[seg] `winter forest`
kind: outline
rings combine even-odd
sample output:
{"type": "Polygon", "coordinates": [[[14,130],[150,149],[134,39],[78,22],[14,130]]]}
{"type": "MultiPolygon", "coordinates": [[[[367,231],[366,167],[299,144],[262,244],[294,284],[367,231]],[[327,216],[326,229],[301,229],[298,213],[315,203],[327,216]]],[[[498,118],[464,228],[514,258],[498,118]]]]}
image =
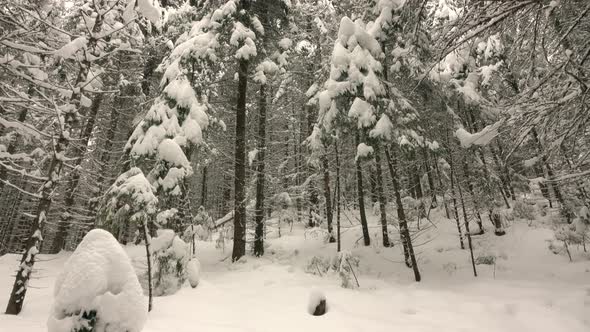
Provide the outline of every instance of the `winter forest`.
{"type": "Polygon", "coordinates": [[[0,331],[32,332],[347,331],[556,331],[583,332],[590,328],[590,0],[0,0],[0,306],[0,331]]]}

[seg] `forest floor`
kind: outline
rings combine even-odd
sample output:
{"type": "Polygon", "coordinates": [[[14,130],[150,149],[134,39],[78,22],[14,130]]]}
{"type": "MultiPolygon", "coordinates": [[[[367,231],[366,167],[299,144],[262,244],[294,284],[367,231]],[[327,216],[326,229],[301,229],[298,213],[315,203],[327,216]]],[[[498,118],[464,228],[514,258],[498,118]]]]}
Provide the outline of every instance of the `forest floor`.
{"type": "MultiPolygon", "coordinates": [[[[215,248],[214,242],[199,242],[197,255],[201,263],[201,283],[194,290],[187,285],[174,295],[155,298],[144,332],[244,331],[253,332],[324,331],[346,331],[461,332],[473,331],[518,332],[585,332],[590,330],[590,254],[579,248],[571,248],[573,263],[564,253],[555,254],[548,249],[554,233],[541,220],[512,222],[503,238],[494,236],[488,221],[486,234],[473,237],[476,257],[493,255],[497,258],[495,265],[477,265],[479,277],[473,276],[468,250],[460,250],[455,222],[434,213],[431,223],[425,222],[421,225],[426,228],[415,240],[423,282],[414,283],[412,271],[403,264],[399,240],[393,248],[382,248],[377,216],[370,216],[372,246],[362,247],[361,229],[343,217],[342,247],[361,259],[356,273],[361,288],[344,290],[337,275],[319,276],[304,272],[312,256],[331,257],[336,254],[336,244],[325,244],[320,233],[306,231],[302,225],[296,223],[291,231],[288,226],[282,226],[282,236],[278,238],[276,232],[269,232],[265,258],[248,257],[235,264],[230,264],[231,243],[224,250],[215,248]],[[318,318],[306,312],[311,289],[319,289],[327,297],[328,313],[318,318]]],[[[46,322],[51,305],[54,280],[68,256],[68,252],[55,255],[40,255],[22,314],[18,316],[0,315],[0,331],[46,332],[46,322]]],[[[18,257],[14,255],[0,256],[0,304],[4,305],[7,301],[18,257]]],[[[138,258],[143,249],[131,246],[127,250],[139,269],[142,264],[138,258]]]]}

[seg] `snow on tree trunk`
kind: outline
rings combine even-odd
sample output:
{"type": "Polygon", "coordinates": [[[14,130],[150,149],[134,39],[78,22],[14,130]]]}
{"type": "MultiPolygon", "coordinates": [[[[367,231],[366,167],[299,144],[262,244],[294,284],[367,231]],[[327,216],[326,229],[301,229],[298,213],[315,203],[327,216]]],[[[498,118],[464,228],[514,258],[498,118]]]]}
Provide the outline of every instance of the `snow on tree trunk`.
{"type": "Polygon", "coordinates": [[[376,189],[379,203],[380,211],[380,217],[382,232],[382,242],[384,247],[389,247],[390,245],[389,236],[387,226],[387,216],[386,207],[387,203],[386,198],[384,193],[383,182],[383,177],[381,163],[381,158],[379,144],[375,144],[375,149],[374,158],[375,156],[376,189]]]}
{"type": "Polygon", "coordinates": [[[258,257],[264,255],[264,202],[265,180],[266,175],[265,170],[266,135],[266,84],[261,84],[260,87],[259,113],[258,126],[258,147],[256,171],[256,191],[255,214],[255,232],[254,255],[258,257]]]}

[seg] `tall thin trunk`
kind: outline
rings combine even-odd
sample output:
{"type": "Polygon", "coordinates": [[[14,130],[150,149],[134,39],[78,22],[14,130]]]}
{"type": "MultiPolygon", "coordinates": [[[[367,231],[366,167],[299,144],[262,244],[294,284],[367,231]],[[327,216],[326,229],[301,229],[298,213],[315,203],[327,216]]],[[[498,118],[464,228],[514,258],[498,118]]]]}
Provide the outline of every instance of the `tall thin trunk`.
{"type": "Polygon", "coordinates": [[[264,255],[264,201],[265,179],[265,162],[266,140],[266,85],[261,83],[260,90],[258,126],[258,146],[256,172],[256,191],[255,214],[255,222],[256,226],[255,231],[254,255],[258,257],[264,255]]]}
{"type": "Polygon", "coordinates": [[[442,178],[437,159],[434,164],[437,175],[439,185],[439,189],[441,192],[442,199],[445,210],[445,215],[447,219],[450,219],[449,209],[446,196],[446,191],[443,186],[442,178]]]}
{"type": "Polygon", "coordinates": [[[429,160],[428,148],[429,147],[425,146],[421,148],[423,155],[423,161],[427,176],[428,183],[430,191],[431,200],[431,208],[435,208],[438,204],[436,194],[436,190],[432,173],[432,169],[430,165],[429,160]]]}
{"type": "Polygon", "coordinates": [[[395,196],[398,217],[400,229],[400,235],[403,247],[406,266],[412,267],[416,281],[419,282],[421,277],[417,264],[412,242],[402,201],[398,179],[397,159],[391,155],[388,149],[385,149],[385,153],[395,196]]]}
{"type": "Polygon", "coordinates": [[[376,188],[380,210],[380,217],[382,233],[383,245],[385,247],[390,247],[390,243],[388,233],[387,223],[386,200],[383,187],[383,177],[382,173],[381,162],[380,149],[378,144],[375,144],[374,150],[375,164],[375,172],[376,188]]]}
{"type": "Polygon", "coordinates": [[[245,161],[246,149],[246,102],[248,71],[249,61],[244,59],[239,59],[238,82],[238,94],[236,112],[236,125],[234,175],[234,233],[233,242],[232,261],[236,261],[246,254],[246,217],[245,194],[245,177],[246,165],[245,161]]]}
{"type": "Polygon", "coordinates": [[[202,184],[201,191],[201,198],[200,205],[206,208],[207,202],[207,193],[208,189],[207,186],[207,182],[208,166],[204,165],[202,169],[202,177],[201,186],[202,184]]]}
{"type": "Polygon", "coordinates": [[[477,220],[476,221],[478,225],[479,229],[478,235],[484,233],[483,223],[480,212],[479,211],[479,206],[478,201],[475,195],[473,183],[472,184],[469,168],[467,163],[464,159],[463,164],[464,175],[467,181],[469,193],[473,201],[474,208],[477,220]]]}
{"type": "MultiPolygon", "coordinates": [[[[357,159],[355,162],[356,167],[357,189],[357,198],[360,215],[364,243],[365,247],[370,245],[370,239],[365,209],[363,179],[361,164],[360,160],[357,159]]],[[[357,132],[355,137],[356,145],[360,144],[360,138],[358,132],[357,132]]]]}
{"type": "Polygon", "coordinates": [[[460,243],[460,247],[461,249],[465,249],[463,238],[462,229],[461,230],[460,219],[458,209],[458,205],[456,196],[455,185],[454,165],[452,156],[452,152],[451,151],[450,158],[450,162],[451,174],[450,176],[452,201],[453,203],[454,214],[458,231],[460,243]]]}
{"type": "Polygon", "coordinates": [[[420,200],[423,198],[423,193],[421,185],[420,177],[419,172],[420,167],[417,164],[417,159],[415,151],[411,149],[410,153],[410,159],[412,163],[411,167],[409,167],[409,174],[411,190],[410,190],[413,194],[413,198],[420,200]]]}
{"type": "MultiPolygon", "coordinates": [[[[537,145],[539,154],[541,158],[546,169],[549,180],[555,179],[555,175],[549,161],[541,142],[538,134],[534,126],[531,131],[533,137],[537,145]]],[[[551,187],[556,199],[562,207],[564,205],[564,201],[558,184],[554,182],[550,182],[550,187],[551,187]]]]}
{"type": "Polygon", "coordinates": [[[324,151],[321,158],[323,173],[324,194],[327,223],[328,230],[329,236],[329,242],[332,243],[336,241],[333,234],[333,213],[331,197],[330,179],[329,166],[327,151],[324,151]]]}
{"type": "Polygon", "coordinates": [[[334,145],[335,146],[336,162],[336,174],[337,184],[336,182],[337,199],[336,203],[337,207],[337,251],[340,252],[341,250],[341,189],[340,166],[340,162],[338,146],[337,140],[334,145]]]}
{"type": "Polygon", "coordinates": [[[467,214],[464,200],[462,192],[461,186],[460,184],[457,186],[461,203],[464,220],[465,230],[468,242],[468,246],[470,251],[470,255],[473,271],[475,277],[477,277],[477,272],[474,257],[472,242],[471,235],[469,227],[469,219],[467,214]]]}
{"type": "Polygon", "coordinates": [[[141,225],[142,232],[145,240],[146,259],[147,263],[148,285],[148,312],[152,311],[153,301],[153,297],[152,264],[151,247],[150,249],[151,243],[151,238],[149,234],[148,226],[148,222],[146,220],[142,220],[141,225]]]}
{"type": "Polygon", "coordinates": [[[65,192],[64,205],[64,212],[58,226],[58,230],[53,245],[53,252],[58,252],[65,248],[67,232],[68,228],[74,219],[73,212],[73,208],[75,201],[75,194],[77,190],[81,176],[80,171],[76,170],[82,163],[84,159],[83,157],[87,151],[89,141],[95,126],[97,115],[101,105],[103,97],[103,94],[98,94],[96,98],[94,99],[89,111],[86,125],[80,137],[80,148],[77,152],[77,158],[75,164],[75,168],[66,182],[69,184],[65,192]]]}

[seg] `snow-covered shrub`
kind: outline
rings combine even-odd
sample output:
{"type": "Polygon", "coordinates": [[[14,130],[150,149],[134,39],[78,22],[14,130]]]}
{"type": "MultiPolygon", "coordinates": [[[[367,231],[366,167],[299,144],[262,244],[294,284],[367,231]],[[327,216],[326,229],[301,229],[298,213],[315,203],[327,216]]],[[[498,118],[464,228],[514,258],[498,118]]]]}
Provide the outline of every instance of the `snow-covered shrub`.
{"type": "Polygon", "coordinates": [[[477,265],[494,265],[496,261],[496,256],[492,254],[488,255],[483,255],[476,258],[475,263],[477,265]]]}
{"type": "Polygon", "coordinates": [[[158,230],[158,237],[153,238],[151,243],[153,256],[153,290],[155,296],[169,295],[177,292],[186,280],[187,276],[187,264],[190,258],[188,244],[175,234],[173,230],[158,230]]]}
{"type": "Polygon", "coordinates": [[[588,236],[588,232],[590,229],[590,225],[587,221],[582,218],[578,217],[569,225],[565,225],[557,229],[555,235],[557,240],[564,241],[570,244],[582,244],[587,240],[588,236]]]}
{"type": "Polygon", "coordinates": [[[104,196],[103,202],[98,214],[97,220],[99,225],[104,228],[108,229],[116,235],[130,223],[134,224],[139,227],[144,227],[149,220],[156,216],[158,201],[153,187],[139,168],[134,167],[129,170],[121,174],[107,191],[104,196]]]}
{"type": "Polygon", "coordinates": [[[62,271],[56,280],[54,292],[54,301],[47,324],[49,332],[81,332],[85,331],[102,332],[138,332],[142,330],[147,318],[148,301],[143,293],[135,272],[129,258],[117,241],[109,232],[99,229],[94,229],[89,232],[66,262],[62,271]]]}
{"type": "Polygon", "coordinates": [[[513,203],[513,216],[520,219],[533,220],[535,219],[535,210],[534,206],[520,200],[517,201],[513,203]]]}
{"type": "Polygon", "coordinates": [[[360,261],[358,257],[353,256],[350,251],[345,250],[338,253],[332,261],[332,269],[337,272],[341,280],[341,286],[344,288],[358,288],[358,282],[355,274],[354,269],[358,270],[359,265],[360,261]]]}
{"type": "Polygon", "coordinates": [[[320,316],[326,313],[328,309],[326,297],[324,293],[318,290],[313,290],[310,294],[308,305],[308,313],[314,316],[320,316]]]}
{"type": "Polygon", "coordinates": [[[305,267],[304,272],[308,273],[321,276],[326,275],[332,266],[331,259],[324,257],[317,256],[313,256],[305,267]]]}
{"type": "Polygon", "coordinates": [[[309,238],[314,239],[319,238],[321,239],[325,239],[330,236],[330,235],[327,230],[319,227],[312,227],[314,228],[309,228],[305,230],[304,234],[304,238],[307,239],[309,238]]]}
{"type": "Polygon", "coordinates": [[[358,269],[360,261],[358,257],[352,255],[350,251],[343,250],[332,257],[313,256],[309,261],[304,269],[306,273],[322,276],[329,275],[337,275],[341,280],[341,286],[345,288],[354,288],[358,287],[357,279],[355,274],[358,269]]]}
{"type": "Polygon", "coordinates": [[[453,262],[451,262],[443,264],[443,269],[450,275],[454,274],[456,272],[457,268],[457,264],[453,262]]]}

